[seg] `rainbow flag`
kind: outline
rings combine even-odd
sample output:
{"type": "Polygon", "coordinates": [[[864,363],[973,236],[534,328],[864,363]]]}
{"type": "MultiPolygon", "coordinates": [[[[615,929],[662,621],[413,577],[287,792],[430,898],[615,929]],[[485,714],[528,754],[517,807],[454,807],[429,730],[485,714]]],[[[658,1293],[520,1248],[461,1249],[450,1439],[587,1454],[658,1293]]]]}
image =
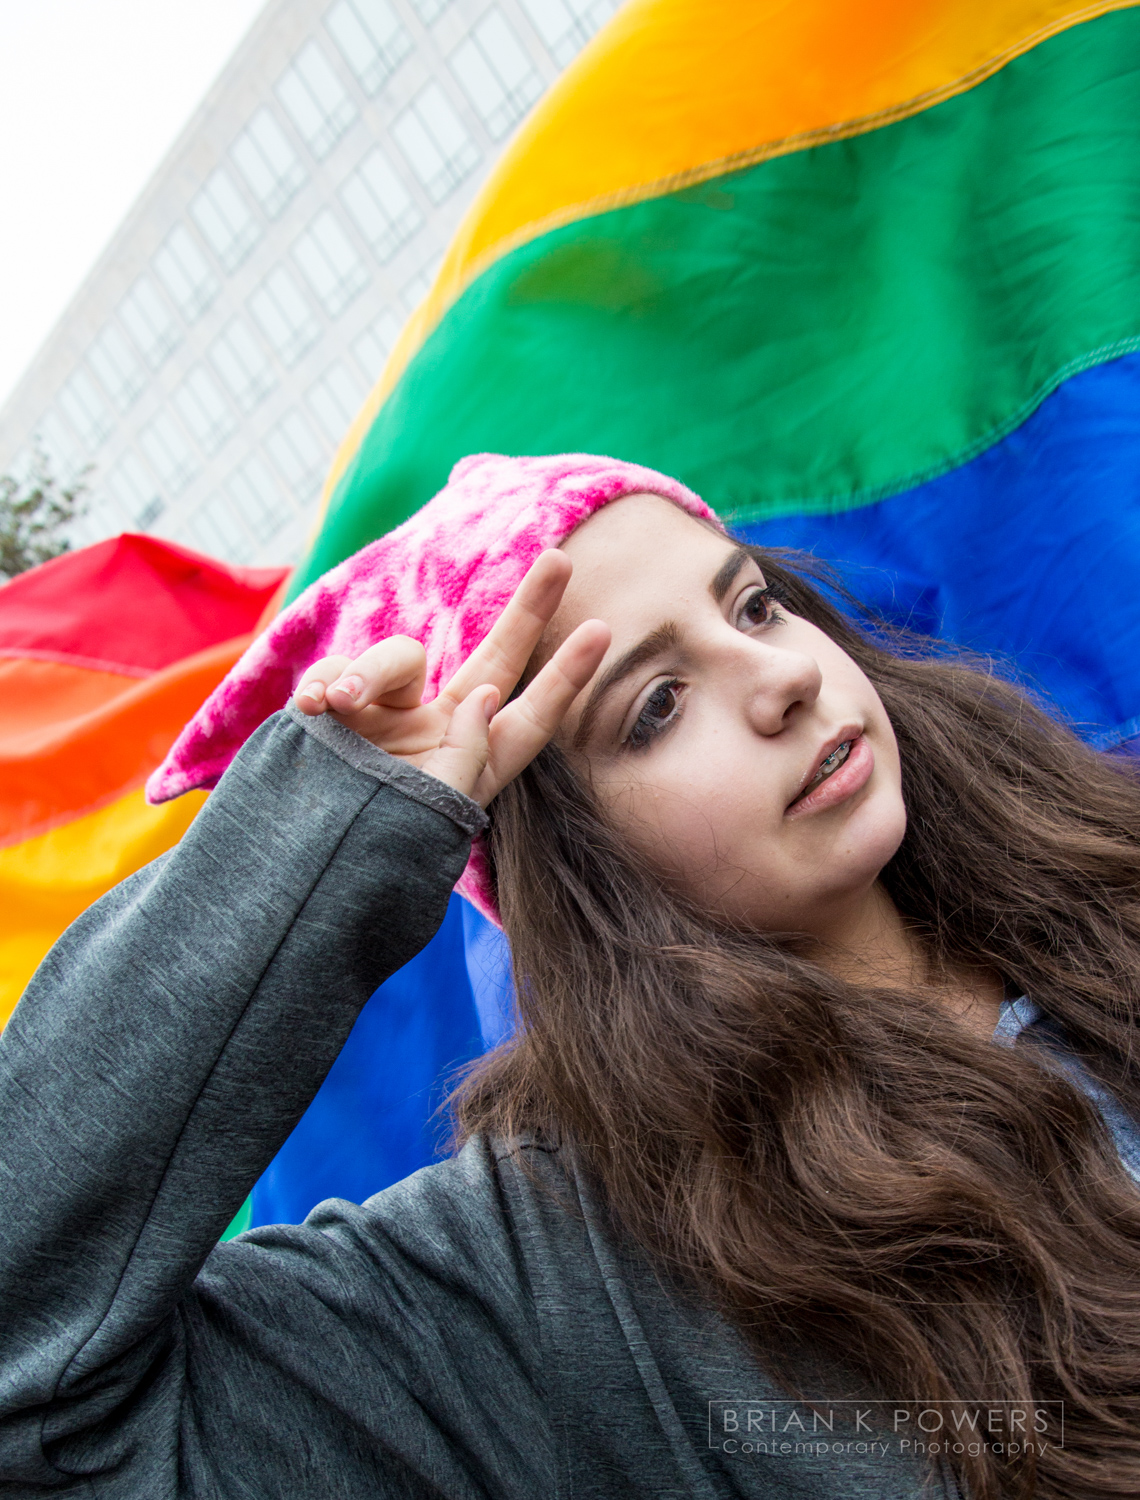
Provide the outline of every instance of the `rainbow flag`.
{"type": "MultiPolygon", "coordinates": [[[[629,0],[523,124],[456,234],[438,276],[334,461],[321,527],[292,592],[417,510],[466,453],[583,450],[614,454],[679,476],[751,539],[806,548],[834,562],[855,590],[889,617],[1010,659],[1096,744],[1113,747],[1140,738],[1140,290],[1140,9],[1128,0],[629,0]]],[[[508,1025],[506,959],[499,938],[457,900],[443,930],[412,971],[375,996],[321,1094],[254,1196],[254,1218],[295,1217],[330,1191],[358,1197],[396,1176],[395,1147],[402,1171],[428,1158],[432,1068],[448,1056],[459,1062],[508,1025]],[[394,1039],[420,1067],[410,1091],[378,1062],[394,1039]]]]}
{"type": "Polygon", "coordinates": [[[149,536],[126,534],[46,563],[0,587],[0,1026],[6,1020],[36,966],[63,929],[101,894],[175,843],[205,798],[200,792],[157,808],[146,805],[141,787],[181,728],[253,638],[259,620],[286,579],[287,569],[234,568],[149,536]]]}

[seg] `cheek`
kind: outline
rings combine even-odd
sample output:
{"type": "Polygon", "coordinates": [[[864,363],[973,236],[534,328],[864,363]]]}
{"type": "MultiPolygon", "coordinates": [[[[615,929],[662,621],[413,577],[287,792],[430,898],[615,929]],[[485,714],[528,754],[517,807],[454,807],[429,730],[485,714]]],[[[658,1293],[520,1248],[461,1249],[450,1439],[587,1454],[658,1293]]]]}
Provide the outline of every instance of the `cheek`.
{"type": "Polygon", "coordinates": [[[676,758],[658,757],[651,776],[637,770],[597,787],[609,816],[638,855],[664,876],[689,886],[694,879],[704,882],[718,869],[739,869],[742,862],[753,863],[761,845],[770,851],[778,813],[772,795],[765,796],[764,778],[745,778],[726,738],[712,737],[701,745],[701,753],[676,758]]]}

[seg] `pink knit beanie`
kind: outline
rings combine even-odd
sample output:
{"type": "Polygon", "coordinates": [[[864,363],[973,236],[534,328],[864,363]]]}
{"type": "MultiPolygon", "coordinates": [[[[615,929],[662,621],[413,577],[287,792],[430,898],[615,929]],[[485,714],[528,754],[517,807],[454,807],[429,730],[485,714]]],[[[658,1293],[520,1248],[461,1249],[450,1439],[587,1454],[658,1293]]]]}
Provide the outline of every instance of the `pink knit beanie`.
{"type": "MultiPolygon", "coordinates": [[[[425,646],[428,662],[426,697],[432,699],[482,640],[539,552],[558,544],[601,506],[631,493],[657,493],[699,517],[717,520],[707,506],[681,483],[648,469],[604,457],[579,454],[513,458],[484,453],[462,459],[451,472],[447,486],[407,522],[364,548],[309,586],[253,643],[180,734],[166,758],[146,783],[147,800],[157,804],[196,788],[213,787],[248,736],[287,701],[310,663],[333,653],[354,658],[375,641],[398,633],[414,637],[425,646]]],[[[499,920],[482,853],[478,845],[457,888],[492,920],[499,920]]]]}

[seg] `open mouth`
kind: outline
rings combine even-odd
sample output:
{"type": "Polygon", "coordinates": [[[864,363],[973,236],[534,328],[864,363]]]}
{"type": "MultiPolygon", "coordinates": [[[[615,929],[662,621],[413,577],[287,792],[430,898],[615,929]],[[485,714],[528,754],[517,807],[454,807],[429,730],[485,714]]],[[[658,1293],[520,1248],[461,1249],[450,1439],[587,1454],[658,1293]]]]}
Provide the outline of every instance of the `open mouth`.
{"type": "Polygon", "coordinates": [[[854,742],[854,738],[841,743],[823,760],[811,779],[793,801],[792,805],[804,799],[835,772],[847,760],[854,742]]]}

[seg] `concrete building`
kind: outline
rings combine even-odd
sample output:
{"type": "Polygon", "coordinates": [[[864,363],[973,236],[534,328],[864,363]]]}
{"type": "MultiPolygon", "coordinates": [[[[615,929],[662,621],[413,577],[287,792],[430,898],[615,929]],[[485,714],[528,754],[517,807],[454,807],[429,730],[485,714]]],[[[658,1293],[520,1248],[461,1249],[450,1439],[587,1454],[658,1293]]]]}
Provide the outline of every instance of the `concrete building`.
{"type": "Polygon", "coordinates": [[[37,437],[56,471],[68,477],[91,464],[91,509],[73,539],[79,546],[125,529],[149,531],[235,562],[293,562],[303,548],[330,457],[383,363],[407,314],[425,293],[454,227],[507,136],[552,79],[617,6],[617,0],[270,0],[0,412],[0,473],[27,469],[37,437]]]}

